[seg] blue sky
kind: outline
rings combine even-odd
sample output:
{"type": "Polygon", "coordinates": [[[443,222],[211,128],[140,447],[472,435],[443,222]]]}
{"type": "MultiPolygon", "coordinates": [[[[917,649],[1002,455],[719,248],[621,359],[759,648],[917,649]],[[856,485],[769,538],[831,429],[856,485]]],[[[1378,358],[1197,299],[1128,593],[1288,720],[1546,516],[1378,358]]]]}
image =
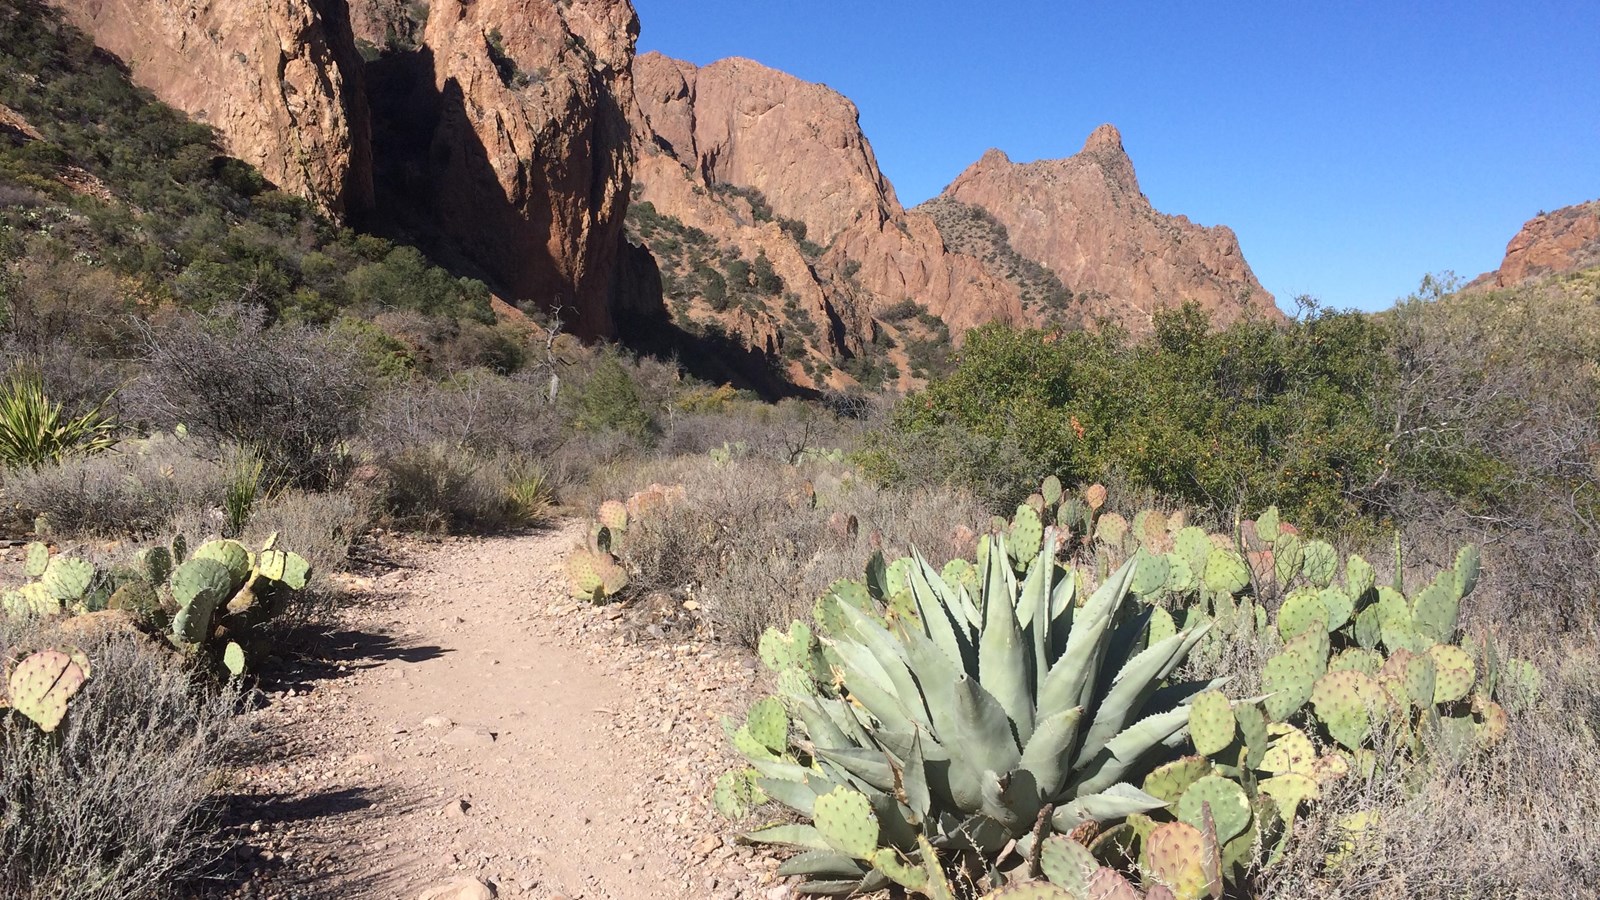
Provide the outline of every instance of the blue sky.
{"type": "Polygon", "coordinates": [[[1202,3],[903,0],[634,0],[642,20],[641,46],[701,64],[736,54],[833,87],[855,101],[883,168],[908,206],[934,195],[992,145],[1019,161],[1070,155],[1102,121],[1118,125],[1146,193],[1159,210],[1234,228],[1257,275],[1285,306],[1302,292],[1338,307],[1381,308],[1413,290],[1424,273],[1449,270],[1469,278],[1496,266],[1520,224],[1538,212],[1600,197],[1600,7],[1593,0],[1425,3],[1226,0],[1202,3]]]}

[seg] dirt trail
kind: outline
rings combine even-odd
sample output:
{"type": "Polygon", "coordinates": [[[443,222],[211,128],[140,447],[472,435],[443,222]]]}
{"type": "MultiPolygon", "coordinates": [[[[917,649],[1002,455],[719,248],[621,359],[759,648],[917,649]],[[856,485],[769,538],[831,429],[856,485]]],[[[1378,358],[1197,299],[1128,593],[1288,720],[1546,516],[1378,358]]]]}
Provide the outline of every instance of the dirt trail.
{"type": "Polygon", "coordinates": [[[283,689],[251,723],[280,737],[273,758],[249,769],[243,780],[254,801],[237,825],[251,843],[241,863],[256,873],[239,895],[253,897],[414,898],[453,878],[474,877],[494,886],[499,897],[641,899],[770,897],[786,894],[770,873],[776,863],[721,839],[729,831],[707,802],[713,780],[730,765],[718,718],[750,703],[758,676],[751,661],[708,644],[636,636],[624,612],[581,605],[567,597],[560,562],[579,532],[569,527],[529,536],[410,545],[398,553],[402,566],[362,585],[346,632],[336,636],[327,671],[283,689]]]}

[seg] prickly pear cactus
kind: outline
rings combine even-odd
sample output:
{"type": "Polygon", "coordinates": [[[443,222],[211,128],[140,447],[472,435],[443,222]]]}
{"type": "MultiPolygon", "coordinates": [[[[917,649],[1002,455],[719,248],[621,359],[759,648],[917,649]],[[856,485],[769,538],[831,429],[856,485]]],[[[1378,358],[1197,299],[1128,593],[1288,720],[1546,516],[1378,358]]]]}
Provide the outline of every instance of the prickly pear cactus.
{"type": "Polygon", "coordinates": [[[63,650],[46,650],[33,653],[19,662],[8,678],[9,704],[46,733],[55,731],[67,713],[70,702],[91,674],[87,657],[75,649],[63,650]]]}

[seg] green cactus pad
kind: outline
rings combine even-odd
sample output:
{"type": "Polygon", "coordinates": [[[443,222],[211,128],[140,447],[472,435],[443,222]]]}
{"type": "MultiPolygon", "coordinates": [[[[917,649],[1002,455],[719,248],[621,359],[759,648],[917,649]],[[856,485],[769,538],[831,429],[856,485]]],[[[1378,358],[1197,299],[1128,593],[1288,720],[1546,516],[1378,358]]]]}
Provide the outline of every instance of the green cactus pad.
{"type": "Polygon", "coordinates": [[[1285,817],[1286,821],[1292,821],[1300,805],[1319,799],[1321,794],[1320,786],[1314,778],[1307,774],[1295,772],[1280,775],[1260,781],[1257,786],[1261,792],[1272,798],[1285,817]]]}
{"type": "Polygon", "coordinates": [[[1317,589],[1301,588],[1290,593],[1279,610],[1277,621],[1277,627],[1281,637],[1287,642],[1310,630],[1317,629],[1328,631],[1330,612],[1324,604],[1317,589]]]}
{"type": "Polygon", "coordinates": [[[1419,634],[1436,642],[1447,642],[1453,639],[1459,616],[1459,601],[1454,584],[1454,576],[1447,572],[1440,572],[1440,577],[1417,594],[1412,607],[1413,627],[1419,634]]]}
{"type": "Polygon", "coordinates": [[[257,564],[257,573],[266,579],[282,583],[291,590],[303,590],[309,581],[311,570],[309,562],[297,554],[280,550],[269,549],[261,552],[257,564]]]}
{"type": "Polygon", "coordinates": [[[1171,822],[1159,826],[1151,833],[1147,849],[1150,870],[1155,879],[1179,897],[1197,899],[1210,893],[1214,878],[1215,863],[1209,865],[1205,838],[1198,828],[1182,822],[1171,822]]]}
{"type": "Polygon", "coordinates": [[[1317,682],[1312,699],[1318,718],[1337,742],[1351,751],[1360,749],[1372,731],[1373,715],[1382,714],[1384,694],[1377,682],[1363,673],[1352,671],[1340,671],[1327,674],[1317,682]]]}
{"type": "Polygon", "coordinates": [[[171,586],[174,600],[179,608],[173,620],[173,636],[189,644],[201,644],[209,636],[214,612],[232,596],[234,588],[232,574],[220,561],[197,556],[174,571],[171,586]]]}
{"type": "Polygon", "coordinates": [[[1025,505],[1017,507],[1016,514],[1007,532],[1007,550],[1013,560],[1020,563],[1028,562],[1037,556],[1040,550],[1043,533],[1043,524],[1037,511],[1025,505]]]}
{"type": "Polygon", "coordinates": [[[1201,529],[1193,526],[1184,528],[1177,533],[1173,552],[1180,556],[1197,578],[1203,576],[1213,548],[1207,534],[1201,529]]]}
{"type": "Polygon", "coordinates": [[[1236,782],[1219,775],[1209,775],[1197,781],[1187,789],[1179,799],[1177,806],[1177,819],[1198,829],[1204,825],[1204,808],[1209,807],[1215,826],[1218,843],[1225,843],[1240,834],[1248,827],[1252,814],[1248,796],[1236,782]]]}
{"type": "MultiPolygon", "coordinates": [[[[910,585],[910,571],[915,562],[911,557],[900,557],[887,565],[885,573],[885,585],[886,595],[891,596],[908,590],[910,585]]],[[[1038,547],[1033,552],[1037,554],[1038,547]]]]}
{"type": "Polygon", "coordinates": [[[1255,523],[1257,535],[1261,540],[1269,544],[1274,543],[1280,535],[1280,525],[1279,511],[1276,506],[1272,506],[1258,516],[1255,523]]]}
{"type": "Polygon", "coordinates": [[[871,859],[872,867],[895,883],[911,891],[920,891],[928,885],[928,871],[921,865],[906,858],[898,851],[892,848],[880,848],[871,859]]]}
{"type": "Polygon", "coordinates": [[[137,557],[137,563],[142,575],[150,584],[155,585],[165,584],[170,577],[173,566],[173,559],[170,551],[164,547],[156,546],[141,551],[137,557]]]}
{"type": "Polygon", "coordinates": [[[775,673],[780,673],[790,668],[811,669],[813,642],[811,629],[804,622],[794,621],[786,633],[770,626],[763,634],[758,645],[758,655],[767,668],[775,673]]]}
{"type": "Polygon", "coordinates": [[[788,717],[782,702],[776,698],[769,697],[753,705],[749,711],[746,725],[751,735],[764,747],[776,754],[781,754],[787,749],[788,717]]]}
{"type": "Polygon", "coordinates": [[[1377,676],[1384,663],[1382,656],[1375,651],[1353,648],[1342,651],[1329,661],[1328,671],[1357,671],[1372,677],[1377,676]]]}
{"type": "Polygon", "coordinates": [[[1243,559],[1233,550],[1216,549],[1209,554],[1204,571],[1204,582],[1207,589],[1215,593],[1229,595],[1237,594],[1250,584],[1249,568],[1243,559]]]}
{"type": "Polygon", "coordinates": [[[1318,678],[1325,673],[1331,650],[1331,639],[1327,632],[1316,629],[1310,629],[1287,643],[1284,652],[1295,652],[1301,654],[1315,666],[1318,678]]]}
{"type": "Polygon", "coordinates": [[[1170,804],[1176,802],[1186,789],[1200,779],[1213,773],[1213,766],[1211,761],[1202,756],[1190,756],[1168,763],[1153,770],[1144,780],[1142,789],[1147,793],[1170,804]]]}
{"type": "Polygon", "coordinates": [[[1319,596],[1328,612],[1328,631],[1333,632],[1339,630],[1349,623],[1355,611],[1355,603],[1351,596],[1338,586],[1331,586],[1321,590],[1319,596]]]}
{"type": "Polygon", "coordinates": [[[757,772],[752,769],[724,773],[716,782],[713,793],[713,803],[718,812],[730,820],[739,820],[745,818],[753,808],[766,801],[766,796],[756,782],[757,772]]]}
{"type": "Polygon", "coordinates": [[[813,824],[829,845],[839,852],[856,859],[871,860],[877,851],[880,831],[878,819],[868,798],[863,794],[842,786],[818,797],[815,802],[813,824]]]}
{"type": "Polygon", "coordinates": [[[45,732],[53,732],[64,718],[70,701],[87,680],[88,674],[71,651],[47,650],[34,653],[20,661],[7,679],[11,706],[45,732]]]}
{"type": "Polygon", "coordinates": [[[1244,765],[1251,768],[1259,767],[1268,747],[1268,730],[1267,717],[1260,702],[1245,703],[1241,702],[1235,706],[1234,713],[1240,736],[1246,747],[1244,765]]]}
{"type": "Polygon", "coordinates": [[[1476,545],[1467,545],[1458,552],[1453,570],[1455,578],[1456,597],[1458,601],[1475,589],[1480,573],[1480,551],[1476,545]]]}
{"type": "Polygon", "coordinates": [[[1308,579],[1320,589],[1331,585],[1338,572],[1338,553],[1329,543],[1317,539],[1304,544],[1304,557],[1303,572],[1308,579]]]}
{"type": "Polygon", "coordinates": [[[1359,605],[1368,594],[1374,589],[1376,584],[1374,571],[1371,565],[1359,555],[1352,554],[1346,561],[1345,591],[1359,605]]]}
{"type": "Polygon", "coordinates": [[[229,641],[225,648],[223,655],[223,662],[226,669],[235,677],[243,676],[247,666],[246,654],[242,647],[236,642],[229,641]]]}
{"type": "Polygon", "coordinates": [[[41,578],[40,582],[52,597],[64,603],[73,603],[81,600],[87,593],[95,575],[94,565],[85,560],[57,555],[48,564],[41,578]]]}
{"type": "Polygon", "coordinates": [[[1045,478],[1041,487],[1041,493],[1046,503],[1052,507],[1058,505],[1064,492],[1063,484],[1057,476],[1051,475],[1045,478]]]}
{"type": "Polygon", "coordinates": [[[1163,607],[1157,607],[1152,610],[1148,626],[1148,645],[1154,645],[1176,634],[1178,630],[1177,625],[1171,613],[1163,607]]]}
{"type": "Polygon", "coordinates": [[[591,550],[579,547],[570,553],[566,562],[567,571],[574,595],[581,599],[594,599],[596,594],[602,589],[603,581],[600,572],[600,562],[598,554],[591,550]]]}
{"type": "Polygon", "coordinates": [[[1264,771],[1276,774],[1285,774],[1294,772],[1309,774],[1313,769],[1317,758],[1315,748],[1308,736],[1300,729],[1288,726],[1281,726],[1283,732],[1275,736],[1270,747],[1261,759],[1260,768],[1264,771]]]}
{"type": "Polygon", "coordinates": [[[1066,890],[1070,896],[1077,898],[1086,895],[1089,880],[1099,867],[1098,861],[1082,844],[1064,835],[1054,835],[1045,839],[1040,847],[1039,858],[1042,872],[1051,883],[1066,890]]]}
{"type": "Polygon", "coordinates": [[[1283,533],[1274,544],[1273,548],[1277,583],[1281,586],[1286,586],[1301,574],[1305,561],[1305,547],[1298,535],[1291,533],[1283,533]]]}
{"type": "Polygon", "coordinates": [[[978,589],[978,570],[970,561],[959,557],[949,561],[943,568],[941,572],[941,577],[945,584],[953,589],[958,585],[964,585],[972,593],[976,593],[978,589]]]}
{"type": "Polygon", "coordinates": [[[1282,722],[1299,710],[1310,699],[1317,680],[1321,675],[1321,668],[1309,653],[1286,651],[1268,659],[1263,676],[1263,691],[1267,693],[1264,703],[1268,718],[1274,722],[1282,722]]]}
{"type": "Polygon", "coordinates": [[[1200,582],[1194,570],[1185,557],[1174,552],[1165,554],[1168,566],[1167,589],[1173,593],[1182,594],[1188,594],[1198,589],[1200,582]]]}
{"type": "Polygon", "coordinates": [[[1427,652],[1432,658],[1436,672],[1434,703],[1439,704],[1461,701],[1467,697],[1476,681],[1476,666],[1471,656],[1458,646],[1439,644],[1429,648],[1427,652]]]}
{"type": "Polygon", "coordinates": [[[1382,637],[1382,631],[1379,611],[1376,606],[1369,606],[1356,615],[1353,632],[1357,645],[1366,650],[1375,650],[1379,647],[1382,637]]]}
{"type": "Polygon", "coordinates": [[[249,550],[237,541],[227,540],[208,541],[193,553],[193,560],[210,559],[221,564],[235,581],[235,589],[243,584],[251,569],[251,555],[249,550]]]}
{"type": "Polygon", "coordinates": [[[1236,729],[1236,723],[1231,703],[1227,697],[1219,691],[1212,690],[1201,693],[1192,699],[1190,708],[1189,733],[1197,752],[1210,757],[1220,752],[1232,743],[1236,729]]]}
{"type": "Polygon", "coordinates": [[[50,562],[50,552],[48,546],[41,542],[34,541],[26,545],[24,574],[30,578],[39,578],[44,574],[50,562]]]}

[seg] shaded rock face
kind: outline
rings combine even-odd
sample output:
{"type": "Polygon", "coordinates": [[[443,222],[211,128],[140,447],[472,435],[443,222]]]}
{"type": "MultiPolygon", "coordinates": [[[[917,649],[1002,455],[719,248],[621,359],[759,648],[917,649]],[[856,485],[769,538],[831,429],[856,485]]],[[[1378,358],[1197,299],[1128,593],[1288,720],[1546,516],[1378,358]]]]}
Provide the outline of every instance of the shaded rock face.
{"type": "Polygon", "coordinates": [[[933,339],[874,319],[884,309],[911,299],[946,322],[956,336],[975,325],[997,320],[1027,322],[1017,289],[973,259],[948,252],[932,219],[903,209],[861,130],[855,105],[835,92],[744,59],[727,59],[702,68],[650,52],[635,60],[635,104],[630,112],[638,156],[637,197],[654,211],[707,234],[720,247],[745,259],[766,258],[782,279],[790,312],[769,308],[714,311],[696,298],[674,314],[691,322],[708,322],[739,336],[749,348],[787,357],[786,375],[798,385],[848,388],[856,379],[830,366],[869,353],[873,340],[890,349],[880,354],[900,371],[899,385],[914,384],[913,365],[893,348],[905,339],[933,339]]]}
{"type": "Polygon", "coordinates": [[[1106,124],[1092,134],[1079,154],[1065,159],[1018,164],[996,149],[989,152],[945,189],[943,197],[984,210],[1005,227],[1017,252],[1051,270],[1070,288],[1088,318],[1106,317],[1137,334],[1147,333],[1154,312],[1195,300],[1222,326],[1246,316],[1281,317],[1270,294],[1264,290],[1245,261],[1235,234],[1225,226],[1201,227],[1182,216],[1169,216],[1156,211],[1141,191],[1117,129],[1106,124]]]}
{"type": "Polygon", "coordinates": [[[229,0],[51,0],[71,21],[129,66],[135,80],[168,103],[217,128],[229,153],[254,165],[279,188],[307,197],[325,212],[336,216],[369,207],[373,191],[368,126],[360,60],[350,30],[345,0],[264,0],[255,4],[229,0]]]}
{"type": "Polygon", "coordinates": [[[639,22],[626,0],[301,0],[53,0],[73,22],[128,65],[135,79],[166,102],[217,128],[228,152],[254,165],[279,188],[308,197],[332,217],[422,245],[460,270],[483,276],[510,299],[560,309],[569,329],[585,337],[610,336],[615,326],[606,300],[628,198],[631,152],[621,98],[631,95],[630,73],[639,22]]]}
{"type": "Polygon", "coordinates": [[[1570,272],[1600,264],[1600,199],[1539,215],[1527,222],[1509,244],[1501,268],[1478,277],[1468,286],[1476,288],[1509,288],[1531,279],[1570,272]]]}
{"type": "Polygon", "coordinates": [[[389,224],[400,222],[447,258],[454,257],[482,273],[511,299],[561,311],[565,324],[582,338],[605,337],[615,333],[607,296],[629,194],[632,155],[620,97],[631,93],[630,71],[639,22],[627,0],[433,0],[414,49],[403,46],[371,64],[377,164],[380,173],[379,218],[389,224]]]}

